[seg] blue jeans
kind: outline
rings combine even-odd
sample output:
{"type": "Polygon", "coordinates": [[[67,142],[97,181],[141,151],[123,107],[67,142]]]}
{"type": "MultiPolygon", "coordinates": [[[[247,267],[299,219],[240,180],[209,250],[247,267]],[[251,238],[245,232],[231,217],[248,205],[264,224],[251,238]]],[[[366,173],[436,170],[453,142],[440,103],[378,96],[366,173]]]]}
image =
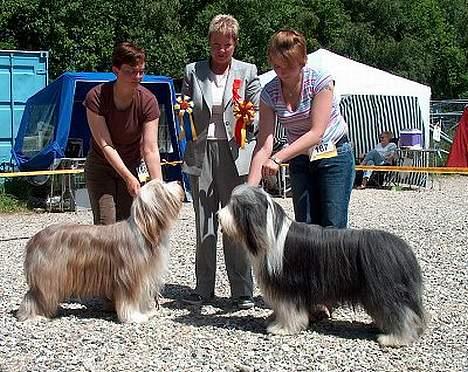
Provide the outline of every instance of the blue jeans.
{"type": "MultiPolygon", "coordinates": [[[[384,158],[377,150],[373,149],[367,153],[362,162],[363,165],[370,165],[368,166],[377,165],[382,165],[386,162],[384,158]]],[[[370,171],[364,171],[363,176],[365,178],[369,179],[374,171],[368,170],[370,171]]]]}
{"type": "Polygon", "coordinates": [[[332,158],[317,160],[311,163],[308,156],[300,155],[290,160],[289,165],[289,171],[291,183],[295,216],[296,221],[319,225],[325,227],[346,228],[348,223],[348,208],[355,175],[353,150],[349,143],[345,143],[337,147],[338,156],[332,158]]]}

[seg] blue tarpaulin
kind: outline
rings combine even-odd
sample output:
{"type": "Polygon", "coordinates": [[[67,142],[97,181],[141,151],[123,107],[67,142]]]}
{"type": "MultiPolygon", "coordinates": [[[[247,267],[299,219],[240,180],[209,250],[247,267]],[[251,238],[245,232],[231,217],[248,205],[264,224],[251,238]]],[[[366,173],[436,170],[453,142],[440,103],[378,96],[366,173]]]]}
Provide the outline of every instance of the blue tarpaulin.
{"type": "MultiPolygon", "coordinates": [[[[46,87],[28,99],[12,152],[13,157],[18,168],[23,171],[51,169],[58,159],[65,157],[85,157],[89,149],[91,136],[86,117],[86,111],[82,103],[88,92],[91,88],[98,84],[115,79],[115,75],[111,73],[87,72],[72,73],[66,72],[46,87]]],[[[175,101],[175,92],[172,78],[161,76],[145,75],[141,84],[154,93],[159,103],[161,111],[160,125],[158,132],[158,142],[162,160],[173,161],[180,160],[185,149],[185,140],[179,140],[179,128],[173,109],[175,101]]],[[[180,165],[167,170],[165,177],[169,179],[182,179],[181,169],[180,165]]]]}

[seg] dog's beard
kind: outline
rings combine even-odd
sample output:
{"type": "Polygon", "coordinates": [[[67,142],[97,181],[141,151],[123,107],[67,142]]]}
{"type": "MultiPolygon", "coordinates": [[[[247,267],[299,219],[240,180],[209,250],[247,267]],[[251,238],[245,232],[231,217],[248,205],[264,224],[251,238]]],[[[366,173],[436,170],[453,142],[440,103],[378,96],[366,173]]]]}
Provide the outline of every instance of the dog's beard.
{"type": "Polygon", "coordinates": [[[242,239],[243,243],[245,241],[241,235],[231,211],[227,205],[218,211],[218,218],[223,234],[233,239],[237,238],[242,239]]]}
{"type": "Polygon", "coordinates": [[[269,237],[269,248],[266,253],[266,262],[268,271],[270,275],[277,276],[282,272],[284,247],[287,235],[292,221],[288,218],[286,216],[283,210],[268,196],[269,204],[268,202],[267,219],[267,233],[269,237]]]}
{"type": "Polygon", "coordinates": [[[241,241],[248,252],[255,269],[265,265],[271,275],[275,275],[281,272],[283,261],[283,253],[284,245],[291,221],[279,205],[275,203],[269,195],[261,190],[243,185],[236,189],[231,198],[230,203],[219,212],[218,216],[224,233],[231,238],[236,238],[241,241]]]}

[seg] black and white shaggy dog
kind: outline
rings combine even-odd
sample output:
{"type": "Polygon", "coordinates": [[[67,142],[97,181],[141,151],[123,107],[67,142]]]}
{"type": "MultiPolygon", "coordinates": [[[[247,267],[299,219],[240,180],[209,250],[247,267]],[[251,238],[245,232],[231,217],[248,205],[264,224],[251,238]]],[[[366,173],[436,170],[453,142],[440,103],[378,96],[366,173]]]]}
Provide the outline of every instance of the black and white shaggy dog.
{"type": "Polygon", "coordinates": [[[427,325],[422,302],[422,278],[419,265],[410,247],[401,239],[387,232],[376,230],[339,229],[327,228],[295,222],[288,217],[284,211],[269,195],[259,188],[242,185],[234,189],[229,204],[219,212],[219,220],[224,233],[234,239],[241,241],[248,252],[263,295],[274,311],[272,320],[267,329],[268,333],[284,335],[297,333],[307,328],[313,313],[319,304],[330,304],[361,305],[373,319],[376,325],[382,332],[378,337],[380,345],[397,347],[409,344],[418,339],[427,325]]]}

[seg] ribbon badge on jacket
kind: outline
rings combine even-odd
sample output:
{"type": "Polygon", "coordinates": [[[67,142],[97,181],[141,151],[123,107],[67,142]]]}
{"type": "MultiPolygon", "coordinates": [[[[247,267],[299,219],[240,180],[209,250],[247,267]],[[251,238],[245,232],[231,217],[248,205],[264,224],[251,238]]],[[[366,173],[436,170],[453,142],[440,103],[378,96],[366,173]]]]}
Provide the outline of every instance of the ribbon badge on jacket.
{"type": "Polygon", "coordinates": [[[246,132],[247,126],[251,125],[254,119],[255,115],[255,110],[254,106],[251,101],[242,100],[239,91],[241,87],[242,83],[242,79],[234,79],[232,90],[233,108],[234,115],[236,119],[235,128],[235,139],[240,148],[244,149],[246,142],[246,132]]]}
{"type": "Polygon", "coordinates": [[[190,141],[197,139],[196,129],[195,128],[192,115],[194,104],[190,97],[185,95],[177,97],[177,102],[174,106],[174,109],[178,116],[180,130],[179,135],[179,139],[185,138],[190,141]]]}

